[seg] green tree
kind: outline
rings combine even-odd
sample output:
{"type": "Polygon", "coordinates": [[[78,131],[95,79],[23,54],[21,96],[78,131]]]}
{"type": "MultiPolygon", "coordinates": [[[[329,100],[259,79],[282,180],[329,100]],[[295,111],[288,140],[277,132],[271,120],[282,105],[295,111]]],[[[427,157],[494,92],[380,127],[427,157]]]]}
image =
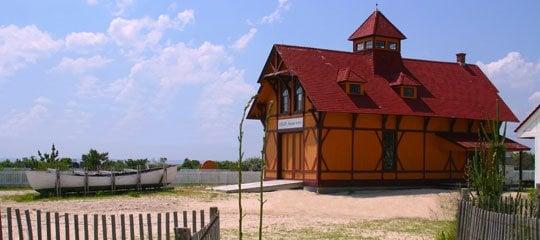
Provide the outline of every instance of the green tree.
{"type": "Polygon", "coordinates": [[[128,168],[133,169],[137,169],[137,167],[140,167],[142,169],[146,168],[149,162],[148,159],[128,159],[126,162],[127,169],[128,168]]]}
{"type": "Polygon", "coordinates": [[[54,163],[58,161],[59,151],[56,149],[54,144],[52,144],[51,151],[51,153],[46,153],[42,154],[39,149],[38,151],[38,155],[40,159],[41,162],[52,163],[54,163]]]}
{"type": "Polygon", "coordinates": [[[262,159],[259,157],[250,157],[243,162],[242,166],[242,170],[247,171],[259,171],[262,169],[263,163],[262,159]]]}
{"type": "Polygon", "coordinates": [[[103,170],[104,165],[109,164],[108,152],[101,153],[94,149],[90,149],[88,153],[82,155],[82,163],[83,167],[89,170],[103,170]]]}
{"type": "Polygon", "coordinates": [[[69,158],[64,158],[60,159],[59,156],[59,152],[56,148],[54,144],[53,144],[51,148],[51,152],[49,153],[45,153],[43,154],[38,150],[39,161],[37,161],[32,157],[28,160],[27,160],[29,165],[30,164],[33,168],[42,170],[50,168],[62,170],[65,170],[71,168],[72,160],[69,158]]]}
{"type": "Polygon", "coordinates": [[[195,160],[190,160],[189,158],[185,158],[183,164],[182,162],[181,168],[186,169],[199,169],[201,164],[200,163],[199,161],[195,160]]]}

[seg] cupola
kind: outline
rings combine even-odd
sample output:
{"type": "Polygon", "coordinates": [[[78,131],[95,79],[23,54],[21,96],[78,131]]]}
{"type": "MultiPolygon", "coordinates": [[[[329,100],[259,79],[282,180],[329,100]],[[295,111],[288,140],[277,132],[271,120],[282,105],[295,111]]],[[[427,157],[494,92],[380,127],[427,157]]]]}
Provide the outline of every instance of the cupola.
{"type": "Polygon", "coordinates": [[[401,46],[401,40],[406,39],[405,35],[390,22],[379,10],[375,10],[350,36],[348,40],[353,42],[353,52],[358,52],[373,49],[382,49],[396,52],[400,52],[401,46]]]}

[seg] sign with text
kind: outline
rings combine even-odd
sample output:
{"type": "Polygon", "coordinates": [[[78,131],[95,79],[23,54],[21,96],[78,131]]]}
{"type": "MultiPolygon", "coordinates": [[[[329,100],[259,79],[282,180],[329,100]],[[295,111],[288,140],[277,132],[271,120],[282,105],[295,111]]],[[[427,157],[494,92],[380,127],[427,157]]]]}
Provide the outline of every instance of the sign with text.
{"type": "Polygon", "coordinates": [[[278,130],[288,130],[299,129],[303,127],[303,117],[298,117],[300,118],[279,119],[278,122],[278,130]]]}

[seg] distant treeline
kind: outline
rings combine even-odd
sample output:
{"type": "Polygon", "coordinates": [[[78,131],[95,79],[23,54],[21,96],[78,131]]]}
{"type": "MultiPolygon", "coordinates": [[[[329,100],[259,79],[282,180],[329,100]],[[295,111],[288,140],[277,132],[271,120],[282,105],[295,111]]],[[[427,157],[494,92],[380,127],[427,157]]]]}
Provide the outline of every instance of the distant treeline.
{"type": "MultiPolygon", "coordinates": [[[[241,169],[244,171],[260,171],[262,167],[262,162],[261,158],[255,157],[245,159],[242,163],[241,169]]],[[[237,161],[230,161],[216,161],[218,169],[233,170],[237,171],[239,166],[237,161]]],[[[187,169],[199,169],[202,163],[197,160],[193,160],[186,158],[180,166],[180,168],[187,169]]]]}
{"type": "MultiPolygon", "coordinates": [[[[50,153],[41,153],[38,149],[38,156],[25,157],[12,161],[8,159],[0,162],[0,170],[6,168],[32,169],[37,170],[55,169],[66,170],[76,168],[83,168],[92,171],[100,170],[111,171],[119,171],[123,169],[143,169],[160,167],[167,163],[167,158],[163,157],[156,161],[151,161],[146,158],[142,159],[110,160],[107,152],[99,152],[94,149],[90,149],[88,153],[82,155],[80,161],[66,157],[59,157],[59,152],[53,143],[50,153]]],[[[248,171],[259,171],[262,167],[262,162],[260,158],[248,158],[242,162],[241,170],[248,171]]],[[[216,161],[218,169],[234,170],[238,170],[238,163],[235,161],[216,161]]],[[[191,169],[198,169],[202,165],[199,161],[186,158],[178,168],[191,169]]]]}

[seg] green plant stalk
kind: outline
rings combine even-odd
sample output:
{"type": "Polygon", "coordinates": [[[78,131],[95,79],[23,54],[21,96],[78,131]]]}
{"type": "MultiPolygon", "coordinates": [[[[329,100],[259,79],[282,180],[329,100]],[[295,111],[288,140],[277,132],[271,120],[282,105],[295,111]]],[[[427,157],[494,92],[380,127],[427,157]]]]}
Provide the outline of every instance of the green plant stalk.
{"type": "Polygon", "coordinates": [[[259,240],[262,240],[263,218],[263,206],[265,202],[264,200],[263,187],[264,176],[266,167],[266,157],[265,159],[266,154],[267,138],[268,133],[267,135],[268,124],[273,105],[273,101],[270,101],[268,104],[264,122],[264,127],[263,144],[261,152],[261,157],[262,163],[260,173],[260,193],[259,200],[260,204],[259,215],[259,240]]]}
{"type": "Polygon", "coordinates": [[[498,104],[497,107],[497,116],[496,120],[489,121],[487,128],[482,123],[480,126],[479,137],[481,140],[481,144],[475,150],[472,160],[467,163],[467,174],[469,185],[476,193],[480,207],[488,207],[489,203],[497,202],[502,196],[504,184],[504,159],[506,150],[505,149],[504,142],[506,134],[506,122],[504,125],[502,137],[500,131],[501,123],[499,120],[498,104]]]}
{"type": "Polygon", "coordinates": [[[252,97],[251,97],[245,106],[243,112],[241,120],[239,126],[239,133],[238,140],[239,144],[238,153],[238,195],[239,217],[239,224],[238,239],[241,240],[243,236],[242,223],[243,219],[242,200],[242,186],[241,188],[242,180],[242,162],[243,156],[244,154],[242,149],[243,137],[244,132],[243,131],[243,124],[246,117],[247,110],[255,99],[256,95],[252,97]]]}

